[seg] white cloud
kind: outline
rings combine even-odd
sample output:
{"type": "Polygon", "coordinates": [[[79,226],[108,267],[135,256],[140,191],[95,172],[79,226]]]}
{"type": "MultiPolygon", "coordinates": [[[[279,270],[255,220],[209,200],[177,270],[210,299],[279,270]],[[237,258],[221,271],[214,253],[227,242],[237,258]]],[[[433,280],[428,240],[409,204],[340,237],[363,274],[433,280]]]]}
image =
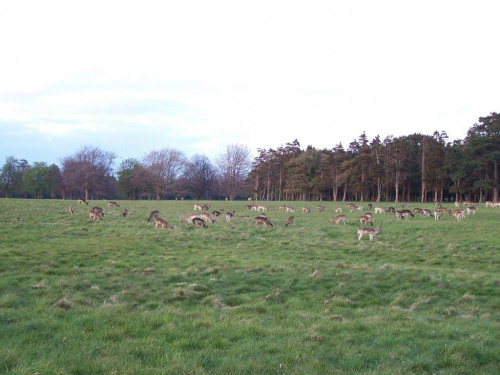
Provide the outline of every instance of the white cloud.
{"type": "MultiPolygon", "coordinates": [[[[463,138],[477,118],[498,110],[500,78],[498,74],[500,34],[496,18],[500,10],[500,3],[493,1],[423,1],[412,3],[398,1],[354,2],[321,1],[294,3],[283,1],[256,1],[245,3],[230,1],[144,2],[112,1],[91,1],[79,4],[62,0],[37,1],[20,0],[0,5],[0,129],[15,126],[55,138],[85,134],[80,143],[100,142],[99,134],[113,135],[115,142],[102,143],[125,158],[127,152],[142,154],[154,148],[180,146],[190,151],[212,155],[228,143],[239,142],[254,150],[258,147],[276,147],[297,138],[303,146],[333,147],[341,141],[345,147],[365,130],[369,138],[446,130],[452,139],[463,138]]],[[[16,152],[30,152],[29,137],[16,152]]],[[[0,141],[0,149],[11,152],[5,145],[12,142],[6,138],[0,141]]]]}

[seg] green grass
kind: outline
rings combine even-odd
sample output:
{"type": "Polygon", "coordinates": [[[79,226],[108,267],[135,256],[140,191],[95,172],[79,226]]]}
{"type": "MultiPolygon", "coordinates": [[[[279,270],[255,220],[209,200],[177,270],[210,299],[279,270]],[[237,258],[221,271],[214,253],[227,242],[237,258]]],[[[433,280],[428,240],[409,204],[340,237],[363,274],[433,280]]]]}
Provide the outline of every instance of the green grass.
{"type": "MultiPolygon", "coordinates": [[[[376,374],[497,374],[500,370],[500,238],[498,230],[500,210],[482,208],[459,223],[448,217],[438,220],[420,217],[398,222],[393,214],[375,214],[375,224],[382,223],[383,230],[373,241],[356,239],[359,213],[346,212],[346,203],[322,202],[328,212],[318,214],[315,202],[304,203],[314,210],[309,214],[300,212],[301,202],[293,202],[296,226],[284,227],[288,214],[277,209],[283,202],[266,202],[274,229],[252,226],[256,212],[243,210],[246,202],[211,202],[211,209],[236,209],[236,215],[229,224],[222,218],[205,229],[179,223],[182,217],[193,212],[193,202],[169,201],[120,201],[121,208],[106,207],[106,202],[90,202],[89,208],[67,201],[0,199],[0,374],[344,374],[353,373],[376,374]],[[154,208],[175,230],[156,229],[145,219],[154,208]],[[105,209],[104,221],[91,224],[87,210],[95,204],[105,209]],[[347,225],[332,225],[333,208],[341,205],[348,218],[347,225]],[[123,220],[120,211],[128,207],[130,217],[123,220]],[[74,204],[77,212],[71,216],[66,207],[74,204]]],[[[410,207],[433,208],[430,204],[410,204],[410,207]]]]}

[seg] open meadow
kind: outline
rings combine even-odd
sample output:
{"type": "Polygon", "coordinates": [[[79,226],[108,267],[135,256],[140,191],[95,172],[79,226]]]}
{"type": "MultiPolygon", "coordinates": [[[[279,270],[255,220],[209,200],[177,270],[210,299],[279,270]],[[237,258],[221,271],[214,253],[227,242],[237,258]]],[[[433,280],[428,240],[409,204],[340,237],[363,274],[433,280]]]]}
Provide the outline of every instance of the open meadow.
{"type": "MultiPolygon", "coordinates": [[[[445,214],[440,221],[418,215],[407,220],[397,220],[393,213],[373,214],[376,226],[382,223],[382,230],[371,242],[368,237],[356,238],[359,215],[368,211],[366,201],[362,212],[348,212],[346,202],[285,202],[296,210],[295,214],[278,210],[284,202],[258,202],[268,207],[267,216],[275,227],[253,227],[256,211],[245,210],[246,201],[118,201],[119,207],[108,207],[108,201],[90,201],[88,206],[65,200],[0,199],[0,373],[17,374],[330,374],[499,374],[500,366],[500,209],[480,206],[476,214],[459,221],[445,214]],[[194,213],[193,203],[210,203],[210,210],[236,210],[230,223],[222,215],[205,229],[181,222],[181,218],[194,213]],[[173,225],[174,229],[155,229],[153,220],[146,220],[151,210],[159,210],[159,216],[173,225]],[[91,222],[88,210],[95,205],[104,208],[103,221],[91,222]],[[347,223],[331,224],[335,207],[342,207],[347,223]],[[284,226],[290,215],[295,216],[295,225],[284,226]],[[326,207],[326,212],[317,212],[318,203],[326,207]],[[310,213],[301,212],[304,205],[312,208],[310,213]],[[129,209],[127,219],[121,213],[123,208],[129,209]],[[70,204],[74,205],[74,215],[67,210],[70,204]]],[[[408,208],[434,208],[434,204],[409,203],[408,208]]],[[[393,203],[381,203],[382,208],[389,208],[393,203]]]]}

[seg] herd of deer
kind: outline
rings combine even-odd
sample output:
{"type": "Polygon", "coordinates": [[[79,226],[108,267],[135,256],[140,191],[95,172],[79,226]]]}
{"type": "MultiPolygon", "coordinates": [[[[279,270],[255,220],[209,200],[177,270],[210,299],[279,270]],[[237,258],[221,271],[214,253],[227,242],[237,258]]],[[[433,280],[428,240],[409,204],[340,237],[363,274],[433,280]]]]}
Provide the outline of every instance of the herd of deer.
{"type": "MultiPolygon", "coordinates": [[[[403,202],[401,210],[397,210],[393,207],[386,208],[380,207],[374,207],[374,214],[390,213],[395,215],[397,220],[407,220],[418,215],[426,217],[434,217],[435,221],[440,220],[444,213],[450,217],[454,217],[459,222],[467,216],[477,213],[478,206],[470,202],[455,202],[456,210],[452,210],[444,207],[438,202],[434,211],[427,209],[414,208],[412,211],[405,208],[408,202],[403,202]]],[[[211,215],[208,211],[210,208],[210,204],[194,204],[194,211],[198,210],[202,212],[188,215],[181,219],[181,224],[186,223],[193,224],[193,228],[201,227],[208,228],[207,223],[214,223],[218,217],[224,215],[226,222],[230,222],[235,214],[235,210],[224,212],[224,209],[214,210],[211,215]]],[[[357,236],[360,241],[365,235],[372,241],[377,234],[382,233],[382,224],[373,229],[374,220],[371,212],[366,212],[358,218],[360,226],[357,230],[357,236]],[[368,224],[370,227],[363,226],[368,224]]],[[[245,210],[263,211],[260,215],[254,218],[254,226],[273,227],[273,225],[267,217],[266,213],[268,210],[267,206],[251,204],[245,206],[245,210]]],[[[167,221],[159,217],[159,210],[153,210],[146,219],[149,223],[153,219],[155,230],[159,227],[167,229],[175,229],[167,221]]],[[[89,217],[92,222],[102,221],[105,213],[101,207],[93,207],[89,212],[89,217]]],[[[347,217],[343,213],[331,218],[330,223],[334,224],[338,224],[342,222],[346,225],[347,217]]],[[[346,208],[352,213],[356,211],[363,211],[363,206],[349,203],[346,208]]],[[[291,206],[283,205],[279,207],[280,211],[295,213],[295,209],[291,206]]],[[[295,224],[295,216],[289,216],[285,224],[285,227],[295,224]]],[[[486,207],[500,207],[500,202],[496,202],[486,201],[486,207]]],[[[117,202],[112,201],[108,203],[108,207],[121,207],[117,202]]],[[[88,205],[88,202],[82,198],[78,198],[77,203],[88,205]]],[[[326,212],[326,207],[318,205],[317,212],[326,212]]],[[[302,213],[311,213],[311,208],[303,206],[302,213]]],[[[71,205],[67,208],[72,215],[75,211],[75,206],[71,205]]],[[[332,210],[336,213],[342,212],[343,208],[339,206],[332,210]]],[[[128,209],[123,209],[122,214],[125,219],[128,215],[128,209]]],[[[367,205],[368,210],[372,210],[372,204],[367,205]]]]}

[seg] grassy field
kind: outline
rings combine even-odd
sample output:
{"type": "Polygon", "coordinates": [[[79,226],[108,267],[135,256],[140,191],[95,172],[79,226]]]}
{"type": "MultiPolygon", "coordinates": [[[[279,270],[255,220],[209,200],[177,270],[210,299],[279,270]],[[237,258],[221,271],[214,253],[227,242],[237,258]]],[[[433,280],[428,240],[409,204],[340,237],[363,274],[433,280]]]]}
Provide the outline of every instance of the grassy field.
{"type": "MultiPolygon", "coordinates": [[[[76,205],[76,201],[0,199],[0,373],[19,374],[400,374],[496,374],[500,373],[500,209],[484,208],[460,222],[446,216],[439,221],[421,216],[398,222],[393,214],[375,214],[375,224],[382,223],[382,231],[373,241],[356,239],[359,213],[346,212],[346,203],[322,202],[328,211],[319,213],[314,202],[289,202],[296,209],[294,226],[284,227],[289,213],[278,211],[282,202],[265,202],[273,228],[253,227],[255,212],[243,209],[247,202],[211,202],[211,209],[237,210],[231,223],[221,219],[205,229],[179,223],[182,217],[193,213],[193,201],[119,201],[121,208],[107,207],[107,202],[91,201],[89,206],[76,205]],[[146,218],[152,209],[160,210],[160,216],[176,227],[172,230],[156,229],[146,218]],[[331,225],[334,207],[343,206],[348,225],[331,225]],[[88,208],[97,205],[105,209],[103,222],[90,222],[88,208]],[[313,209],[309,214],[300,211],[304,203],[313,209]],[[75,215],[68,213],[68,204],[75,204],[75,215]],[[121,217],[122,208],[129,209],[129,218],[121,217]]],[[[435,208],[431,205],[412,204],[408,207],[435,208]]]]}

